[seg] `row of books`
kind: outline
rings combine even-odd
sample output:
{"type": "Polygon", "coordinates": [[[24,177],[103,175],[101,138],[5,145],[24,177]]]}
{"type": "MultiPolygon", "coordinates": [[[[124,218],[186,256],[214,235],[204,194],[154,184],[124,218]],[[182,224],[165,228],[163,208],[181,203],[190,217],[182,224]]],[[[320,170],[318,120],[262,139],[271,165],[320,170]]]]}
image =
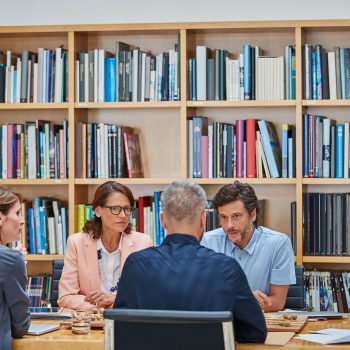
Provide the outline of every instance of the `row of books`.
{"type": "Polygon", "coordinates": [[[282,137],[282,153],[283,157],[281,161],[281,149],[275,127],[270,121],[253,119],[237,120],[235,124],[216,122],[210,125],[207,117],[195,116],[188,121],[189,167],[189,176],[196,178],[236,178],[246,177],[250,178],[263,177],[273,178],[282,177],[295,177],[295,127],[287,124],[283,124],[282,137]]]}
{"type": "Polygon", "coordinates": [[[259,46],[253,47],[248,44],[243,44],[243,53],[238,55],[237,59],[230,58],[230,53],[223,49],[218,49],[211,51],[208,47],[201,45],[196,46],[196,58],[189,58],[189,68],[188,72],[189,86],[189,100],[272,100],[295,99],[295,50],[293,46],[289,45],[285,45],[285,55],[277,57],[266,56],[262,56],[262,51],[259,46]]]}
{"type": "Polygon", "coordinates": [[[326,271],[322,272],[318,271],[305,271],[303,276],[304,290],[304,297],[305,307],[313,308],[314,311],[332,311],[345,313],[349,313],[350,299],[350,272],[332,271],[326,271]]]}
{"type": "Polygon", "coordinates": [[[322,177],[327,178],[348,178],[350,171],[350,161],[349,122],[335,124],[331,119],[321,116],[317,116],[305,114],[303,116],[303,177],[318,178],[322,177]]]}
{"type": "Polygon", "coordinates": [[[76,135],[76,176],[79,178],[118,178],[123,177],[136,178],[143,177],[143,171],[140,142],[138,134],[134,132],[132,128],[101,123],[86,123],[78,122],[75,129],[76,135]]]}
{"type": "Polygon", "coordinates": [[[30,307],[41,307],[45,305],[50,300],[51,290],[52,276],[46,275],[44,276],[29,276],[28,279],[27,291],[30,299],[30,307]]]}
{"type": "Polygon", "coordinates": [[[55,49],[38,48],[38,53],[26,50],[18,54],[8,50],[6,52],[0,51],[0,102],[11,103],[23,103],[32,102],[37,103],[60,102],[64,102],[68,101],[68,52],[62,46],[55,49]]]}
{"type": "Polygon", "coordinates": [[[335,47],[334,51],[326,52],[321,44],[312,45],[306,43],[303,47],[303,70],[304,98],[312,100],[329,99],[350,99],[350,48],[345,48],[335,47]]]}
{"type": "Polygon", "coordinates": [[[92,208],[92,205],[86,204],[78,204],[76,205],[75,206],[75,232],[82,232],[82,229],[86,222],[87,221],[93,218],[94,214],[94,212],[92,208]]]}
{"type": "Polygon", "coordinates": [[[62,126],[41,120],[20,124],[8,123],[0,126],[0,152],[1,156],[0,163],[0,178],[6,179],[17,178],[23,179],[50,178],[68,178],[68,151],[68,126],[66,118],[62,126]]]}
{"type": "Polygon", "coordinates": [[[346,255],[350,255],[350,193],[305,193],[303,196],[303,249],[305,255],[334,255],[339,256],[346,255]]]}
{"type": "Polygon", "coordinates": [[[32,202],[24,202],[22,211],[25,222],[24,228],[22,232],[21,242],[27,249],[30,254],[65,254],[66,248],[66,243],[68,235],[68,216],[66,203],[52,198],[42,197],[35,197],[32,202]]]}
{"type": "Polygon", "coordinates": [[[79,60],[76,61],[76,100],[80,102],[126,102],[131,101],[135,102],[140,101],[176,101],[180,99],[179,68],[179,46],[175,43],[175,48],[156,55],[152,55],[137,48],[117,40],[115,54],[102,49],[97,49],[79,52],[79,60]]]}

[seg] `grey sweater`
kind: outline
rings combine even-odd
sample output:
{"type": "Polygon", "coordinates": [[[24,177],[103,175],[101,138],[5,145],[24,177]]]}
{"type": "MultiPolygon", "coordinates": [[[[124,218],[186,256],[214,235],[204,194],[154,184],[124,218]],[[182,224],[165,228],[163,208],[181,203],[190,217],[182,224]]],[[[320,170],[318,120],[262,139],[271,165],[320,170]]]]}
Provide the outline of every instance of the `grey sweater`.
{"type": "Polygon", "coordinates": [[[19,338],[25,335],[30,325],[30,315],[28,311],[29,302],[30,302],[26,289],[27,278],[25,264],[22,254],[18,251],[12,250],[4,246],[0,245],[0,350],[11,350],[11,337],[15,338],[19,338]]]}

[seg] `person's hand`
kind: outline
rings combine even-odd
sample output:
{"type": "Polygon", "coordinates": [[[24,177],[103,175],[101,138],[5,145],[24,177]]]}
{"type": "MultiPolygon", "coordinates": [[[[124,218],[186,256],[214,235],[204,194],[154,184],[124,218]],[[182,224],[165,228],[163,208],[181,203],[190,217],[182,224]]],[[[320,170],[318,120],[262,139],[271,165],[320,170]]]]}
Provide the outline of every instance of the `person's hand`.
{"type": "Polygon", "coordinates": [[[262,292],[258,290],[256,290],[252,292],[254,296],[258,302],[261,308],[264,309],[264,307],[272,305],[271,300],[267,295],[262,292]]]}
{"type": "Polygon", "coordinates": [[[87,302],[100,308],[108,308],[114,303],[115,299],[115,295],[112,293],[108,292],[104,292],[100,290],[96,290],[91,292],[86,296],[84,300],[87,302]]]}

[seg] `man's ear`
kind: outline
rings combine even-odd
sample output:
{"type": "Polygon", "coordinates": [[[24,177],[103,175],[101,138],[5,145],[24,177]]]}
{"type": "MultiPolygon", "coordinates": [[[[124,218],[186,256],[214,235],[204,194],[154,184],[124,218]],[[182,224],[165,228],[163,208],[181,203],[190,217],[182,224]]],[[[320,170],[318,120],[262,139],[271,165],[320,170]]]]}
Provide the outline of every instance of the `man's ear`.
{"type": "Polygon", "coordinates": [[[166,231],[168,227],[166,219],[163,212],[160,212],[160,222],[162,226],[163,226],[166,231]]]}
{"type": "Polygon", "coordinates": [[[252,222],[256,222],[255,221],[257,217],[257,215],[256,208],[254,208],[250,215],[250,216],[252,220],[252,222]]]}
{"type": "Polygon", "coordinates": [[[204,231],[206,224],[206,219],[207,213],[205,209],[204,209],[201,215],[201,226],[204,231]]]}

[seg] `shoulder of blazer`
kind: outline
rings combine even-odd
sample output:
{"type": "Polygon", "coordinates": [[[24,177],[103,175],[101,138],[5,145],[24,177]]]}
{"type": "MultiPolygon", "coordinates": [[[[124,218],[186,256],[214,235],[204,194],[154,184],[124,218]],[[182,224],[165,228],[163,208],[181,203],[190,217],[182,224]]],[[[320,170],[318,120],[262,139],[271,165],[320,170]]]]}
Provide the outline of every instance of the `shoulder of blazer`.
{"type": "Polygon", "coordinates": [[[88,234],[81,232],[77,233],[75,233],[69,236],[69,238],[68,238],[73,244],[78,245],[85,245],[89,246],[90,245],[94,242],[88,234]]]}
{"type": "Polygon", "coordinates": [[[146,247],[150,246],[152,243],[149,235],[135,231],[132,231],[128,234],[123,234],[124,239],[126,239],[132,246],[134,243],[140,245],[138,244],[145,245],[145,247],[146,247]]]}

